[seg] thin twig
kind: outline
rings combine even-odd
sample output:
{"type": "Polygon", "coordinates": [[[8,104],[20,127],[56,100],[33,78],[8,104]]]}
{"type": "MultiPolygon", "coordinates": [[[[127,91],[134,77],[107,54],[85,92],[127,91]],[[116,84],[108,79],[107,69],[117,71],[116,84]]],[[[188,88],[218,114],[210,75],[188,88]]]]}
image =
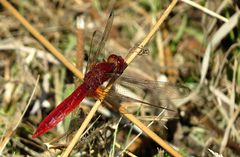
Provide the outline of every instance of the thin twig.
{"type": "MultiPolygon", "coordinates": [[[[136,155],[131,152],[127,150],[125,150],[124,153],[131,157],[138,157],[136,155]]],[[[119,143],[115,143],[116,147],[119,147],[117,148],[121,149],[121,145],[119,143]]],[[[121,154],[120,153],[120,155],[121,155],[121,154]]]]}
{"type": "MultiPolygon", "coordinates": [[[[226,0],[222,1],[221,5],[217,8],[215,12],[218,14],[224,10],[227,6],[229,2],[229,0],[226,0]]],[[[207,29],[207,34],[210,34],[212,31],[214,27],[215,25],[216,27],[217,19],[215,19],[209,22],[212,22],[210,23],[208,28],[207,29]]]]}
{"type": "Polygon", "coordinates": [[[198,9],[211,16],[215,17],[224,22],[228,22],[228,19],[210,10],[209,9],[202,6],[190,0],[181,0],[181,1],[186,3],[198,9]]]}
{"type": "Polygon", "coordinates": [[[236,96],[235,92],[236,94],[236,78],[237,78],[236,74],[237,76],[238,62],[236,58],[234,61],[233,69],[233,73],[232,86],[231,94],[230,98],[231,102],[230,107],[230,114],[231,116],[234,112],[234,108],[236,96]]]}
{"type": "Polygon", "coordinates": [[[117,134],[119,127],[119,125],[122,119],[122,115],[118,121],[117,125],[115,125],[114,129],[115,129],[113,137],[113,141],[111,150],[109,156],[114,157],[115,155],[115,149],[117,138],[117,134]]]}
{"type": "Polygon", "coordinates": [[[235,48],[240,48],[240,41],[239,43],[235,43],[231,45],[225,53],[223,58],[221,62],[220,68],[219,68],[217,76],[214,82],[214,86],[216,89],[216,87],[219,83],[219,81],[221,78],[222,73],[226,63],[227,63],[228,60],[227,59],[231,53],[231,52],[235,52],[233,50],[237,49],[235,48]]]}

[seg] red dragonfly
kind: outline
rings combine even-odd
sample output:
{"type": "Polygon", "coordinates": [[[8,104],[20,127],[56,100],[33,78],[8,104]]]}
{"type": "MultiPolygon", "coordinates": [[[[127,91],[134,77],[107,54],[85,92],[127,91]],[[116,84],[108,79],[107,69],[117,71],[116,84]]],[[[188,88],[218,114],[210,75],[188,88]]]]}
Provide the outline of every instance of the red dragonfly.
{"type": "MultiPolygon", "coordinates": [[[[122,57],[114,54],[111,54],[107,59],[107,61],[103,61],[98,63],[92,63],[91,69],[85,75],[83,82],[71,95],[66,98],[48,115],[44,119],[39,125],[36,131],[31,137],[35,138],[45,133],[55,126],[61,121],[63,120],[66,115],[67,115],[77,107],[85,97],[89,97],[102,98],[100,93],[102,90],[101,86],[104,82],[109,80],[117,76],[117,77],[121,75],[127,66],[127,65],[122,57]]],[[[109,15],[108,21],[103,34],[95,55],[92,54],[90,49],[90,55],[95,58],[102,50],[109,35],[113,20],[113,12],[109,15]]],[[[173,88],[169,86],[171,90],[162,87],[158,87],[157,83],[151,83],[148,81],[140,81],[141,85],[146,87],[153,86],[152,88],[158,88],[165,92],[170,92],[170,94],[174,94],[172,90],[177,88],[177,86],[173,88]]],[[[188,88],[183,86],[179,86],[178,92],[185,94],[188,92],[188,88]]],[[[131,79],[125,78],[126,81],[131,82],[131,79]]],[[[125,95],[123,98],[132,99],[126,96],[125,95]]],[[[86,67],[89,68],[89,65],[86,67]]],[[[92,43],[91,48],[92,50],[92,43]]],[[[157,106],[163,108],[163,107],[157,106]]],[[[93,44],[93,39],[92,42],[93,44]]]]}

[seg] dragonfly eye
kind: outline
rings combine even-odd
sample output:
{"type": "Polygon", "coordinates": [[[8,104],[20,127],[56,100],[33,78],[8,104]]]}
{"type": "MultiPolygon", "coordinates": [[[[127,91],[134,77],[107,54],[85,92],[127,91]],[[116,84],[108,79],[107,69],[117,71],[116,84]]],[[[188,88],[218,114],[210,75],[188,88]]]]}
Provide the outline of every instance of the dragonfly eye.
{"type": "Polygon", "coordinates": [[[108,63],[115,63],[116,65],[117,61],[117,58],[119,58],[115,55],[113,54],[109,56],[107,60],[108,63]]]}
{"type": "Polygon", "coordinates": [[[112,54],[108,57],[107,62],[109,63],[113,63],[117,66],[125,64],[124,63],[124,61],[122,57],[121,56],[117,56],[117,55],[112,54]]]}
{"type": "Polygon", "coordinates": [[[108,63],[114,63],[116,67],[117,71],[117,73],[122,73],[126,66],[126,64],[124,60],[121,56],[118,56],[113,54],[109,56],[107,60],[108,63]]]}

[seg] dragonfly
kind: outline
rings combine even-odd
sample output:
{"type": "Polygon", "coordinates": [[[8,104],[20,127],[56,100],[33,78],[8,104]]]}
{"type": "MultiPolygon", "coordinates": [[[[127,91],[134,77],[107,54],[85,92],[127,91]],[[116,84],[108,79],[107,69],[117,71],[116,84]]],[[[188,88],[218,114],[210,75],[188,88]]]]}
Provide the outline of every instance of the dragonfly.
{"type": "MultiPolygon", "coordinates": [[[[47,132],[54,127],[61,121],[80,104],[85,97],[93,97],[99,99],[103,98],[104,89],[102,88],[103,83],[112,79],[115,79],[122,75],[123,71],[126,69],[127,65],[124,59],[120,56],[115,54],[111,54],[106,61],[97,62],[96,60],[92,59],[100,54],[103,49],[110,32],[112,26],[113,20],[114,15],[112,10],[111,12],[106,25],[100,41],[96,50],[95,53],[92,53],[93,41],[93,37],[90,46],[90,55],[89,60],[94,60],[90,62],[88,61],[87,69],[89,69],[84,78],[83,83],[79,86],[53,110],[47,115],[39,125],[32,137],[35,138],[47,132]]],[[[134,81],[127,77],[121,79],[131,83],[132,82],[140,84],[145,87],[150,87],[166,93],[169,92],[169,95],[174,95],[174,93],[180,93],[180,95],[184,95],[188,94],[189,90],[186,86],[171,86],[173,85],[163,83],[159,86],[158,82],[154,82],[143,80],[145,81],[134,81]]],[[[130,97],[121,95],[121,98],[123,99],[134,100],[130,98],[130,97]]],[[[160,108],[167,109],[167,108],[160,106],[155,106],[160,108]]],[[[146,104],[151,105],[151,104],[144,102],[146,104]]],[[[135,101],[143,102],[139,100],[135,101]]]]}

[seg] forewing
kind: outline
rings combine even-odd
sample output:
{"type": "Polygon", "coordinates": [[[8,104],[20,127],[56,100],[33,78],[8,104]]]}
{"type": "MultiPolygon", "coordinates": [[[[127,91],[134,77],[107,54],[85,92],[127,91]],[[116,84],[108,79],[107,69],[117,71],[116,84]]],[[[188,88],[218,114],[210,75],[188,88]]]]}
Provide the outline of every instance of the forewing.
{"type": "Polygon", "coordinates": [[[93,32],[91,40],[90,48],[88,56],[88,60],[86,70],[86,72],[90,71],[92,69],[93,65],[94,65],[98,62],[97,58],[98,60],[98,55],[95,53],[98,51],[96,51],[99,44],[100,44],[100,40],[98,40],[102,37],[102,34],[98,31],[97,30],[93,32]],[[101,36],[100,38],[97,37],[101,36]]]}
{"type": "Polygon", "coordinates": [[[97,60],[102,52],[102,51],[104,48],[106,42],[109,36],[109,34],[111,30],[112,25],[114,17],[113,11],[112,10],[107,21],[104,31],[102,35],[99,31],[94,31],[93,35],[92,36],[90,47],[89,57],[88,58],[87,71],[91,70],[92,66],[96,64],[98,60],[97,60]],[[97,40],[100,35],[100,40],[97,40]]]}
{"type": "Polygon", "coordinates": [[[105,29],[100,42],[96,52],[96,54],[100,54],[104,47],[107,40],[109,36],[109,34],[111,30],[114,17],[114,13],[112,10],[111,12],[108,19],[107,23],[105,27],[105,29]]]}
{"type": "Polygon", "coordinates": [[[152,106],[158,108],[165,109],[169,111],[175,111],[166,107],[154,104],[152,104],[148,102],[144,101],[134,98],[131,97],[126,95],[115,92],[112,90],[108,93],[107,97],[113,97],[114,99],[118,99],[125,102],[135,102],[140,104],[144,104],[150,106],[152,106]]]}

